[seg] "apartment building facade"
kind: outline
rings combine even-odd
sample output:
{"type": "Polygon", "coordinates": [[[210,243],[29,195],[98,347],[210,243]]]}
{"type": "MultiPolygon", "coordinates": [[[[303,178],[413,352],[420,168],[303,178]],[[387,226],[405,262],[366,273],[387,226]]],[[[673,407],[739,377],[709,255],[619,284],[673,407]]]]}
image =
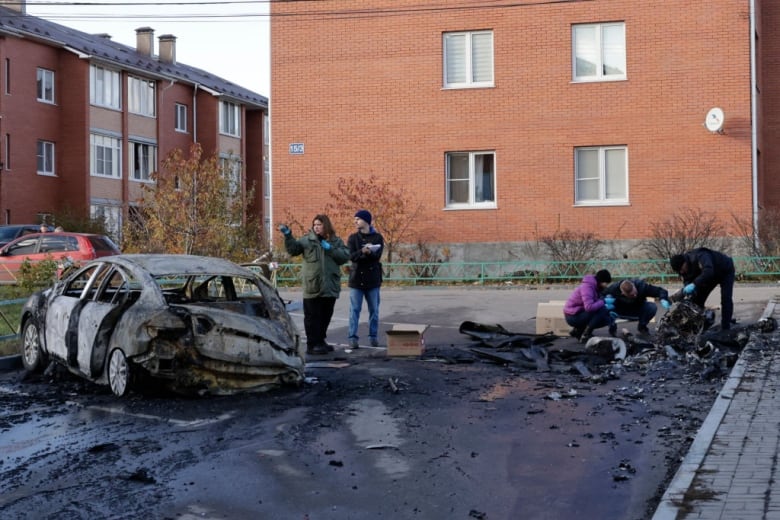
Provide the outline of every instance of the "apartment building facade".
{"type": "Polygon", "coordinates": [[[39,222],[64,211],[104,218],[110,233],[119,239],[123,220],[134,210],[143,194],[142,188],[172,150],[178,148],[187,153],[194,142],[201,144],[205,156],[218,155],[227,172],[241,188],[256,187],[251,210],[262,214],[266,206],[263,185],[268,173],[268,99],[205,71],[176,62],[176,36],[160,35],[156,53],[154,30],[145,26],[136,30],[136,48],[112,41],[109,35],[91,35],[25,14],[25,2],[0,2],[0,224],[39,222]]]}
{"type": "Polygon", "coordinates": [[[404,186],[426,210],[412,224],[415,235],[426,242],[449,246],[455,257],[470,260],[522,258],[522,245],[560,231],[591,232],[600,239],[623,245],[615,251],[638,256],[635,245],[651,235],[653,226],[681,209],[705,210],[722,222],[731,236],[737,234],[735,218],[757,223],[759,209],[780,205],[780,163],[775,160],[780,119],[776,35],[780,4],[758,0],[714,0],[707,2],[614,0],[468,3],[371,0],[333,3],[271,3],[273,218],[281,221],[291,208],[305,221],[324,207],[337,177],[374,176],[404,186]]]}

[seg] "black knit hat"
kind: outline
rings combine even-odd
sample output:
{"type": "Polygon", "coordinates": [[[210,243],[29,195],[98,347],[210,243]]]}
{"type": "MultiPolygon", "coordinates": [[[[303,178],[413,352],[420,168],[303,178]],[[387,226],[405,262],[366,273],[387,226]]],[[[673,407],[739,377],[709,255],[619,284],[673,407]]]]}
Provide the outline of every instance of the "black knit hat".
{"type": "Polygon", "coordinates": [[[681,254],[675,254],[670,259],[670,263],[672,268],[674,272],[679,273],[682,267],[685,262],[685,256],[681,254]]]}
{"type": "Polygon", "coordinates": [[[599,284],[604,283],[611,283],[612,278],[610,273],[608,270],[602,269],[603,270],[599,270],[596,274],[596,279],[599,284]]]}

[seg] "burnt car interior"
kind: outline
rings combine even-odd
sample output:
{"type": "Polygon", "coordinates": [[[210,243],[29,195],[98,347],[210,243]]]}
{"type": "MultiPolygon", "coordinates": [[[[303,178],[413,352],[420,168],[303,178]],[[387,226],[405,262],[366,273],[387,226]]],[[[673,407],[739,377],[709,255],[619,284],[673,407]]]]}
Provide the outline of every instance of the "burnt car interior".
{"type": "Polygon", "coordinates": [[[166,302],[170,304],[187,304],[206,305],[248,315],[269,318],[270,314],[259,289],[251,280],[231,276],[209,275],[198,275],[185,277],[158,277],[156,280],[162,289],[166,302]]]}

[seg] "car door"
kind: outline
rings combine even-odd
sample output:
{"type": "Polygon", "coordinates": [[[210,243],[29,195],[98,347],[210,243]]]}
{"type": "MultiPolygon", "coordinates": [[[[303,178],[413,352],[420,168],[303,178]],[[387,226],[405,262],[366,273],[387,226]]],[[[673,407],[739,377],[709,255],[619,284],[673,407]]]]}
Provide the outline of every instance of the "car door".
{"type": "Polygon", "coordinates": [[[29,258],[32,261],[37,261],[39,255],[38,252],[39,236],[35,235],[15,241],[4,248],[0,252],[0,282],[16,282],[20,268],[25,259],[29,258]]]}
{"type": "Polygon", "coordinates": [[[52,299],[46,312],[44,327],[47,349],[52,355],[64,361],[71,370],[79,372],[89,377],[89,361],[91,354],[90,347],[97,332],[97,327],[90,328],[90,316],[82,316],[85,309],[94,298],[101,283],[111,268],[103,264],[91,264],[78,272],[67,281],[61,293],[52,299]]]}
{"type": "Polygon", "coordinates": [[[93,378],[99,377],[103,370],[112,334],[118,322],[122,317],[127,307],[134,302],[130,297],[130,283],[126,274],[118,267],[114,266],[102,279],[93,298],[85,304],[81,314],[79,326],[79,366],[81,371],[93,378]]]}

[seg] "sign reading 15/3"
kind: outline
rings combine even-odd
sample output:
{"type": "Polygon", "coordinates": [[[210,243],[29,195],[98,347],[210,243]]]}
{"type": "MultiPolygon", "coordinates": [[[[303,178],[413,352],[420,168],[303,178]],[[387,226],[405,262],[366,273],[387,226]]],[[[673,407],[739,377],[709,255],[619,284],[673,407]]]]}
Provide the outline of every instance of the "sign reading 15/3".
{"type": "Polygon", "coordinates": [[[303,155],[304,153],[304,143],[290,143],[289,146],[289,154],[294,155],[303,155]]]}

